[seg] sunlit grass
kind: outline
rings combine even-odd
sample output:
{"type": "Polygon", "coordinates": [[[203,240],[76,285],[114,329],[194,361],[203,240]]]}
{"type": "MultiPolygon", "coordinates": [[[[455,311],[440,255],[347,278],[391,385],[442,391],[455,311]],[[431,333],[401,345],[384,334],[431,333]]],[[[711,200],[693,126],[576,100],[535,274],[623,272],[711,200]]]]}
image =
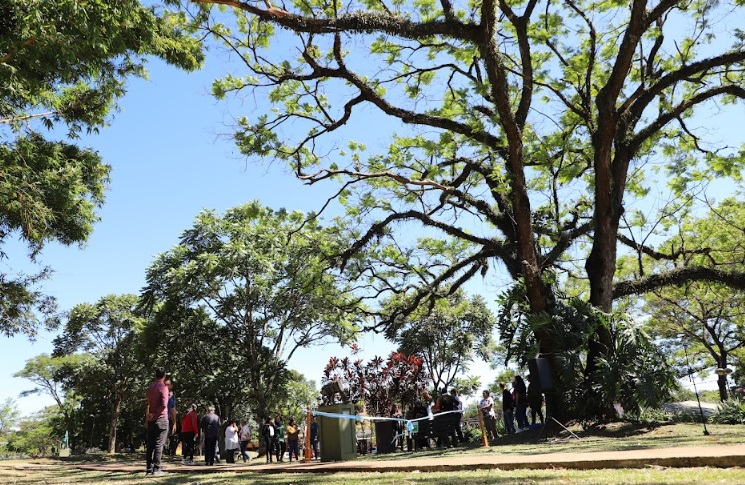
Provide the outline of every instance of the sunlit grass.
{"type": "Polygon", "coordinates": [[[146,478],[141,474],[89,472],[64,468],[29,471],[6,469],[0,463],[0,480],[9,484],[70,484],[99,485],[108,484],[125,485],[146,483],[207,485],[236,484],[276,485],[285,484],[329,485],[444,484],[474,485],[499,484],[628,484],[639,483],[672,484],[745,483],[745,470],[739,468],[727,469],[703,468],[669,469],[658,468],[607,470],[523,470],[505,471],[501,470],[467,471],[443,473],[386,473],[322,474],[282,474],[270,475],[251,473],[191,474],[174,474],[159,478],[146,478]]]}
{"type": "Polygon", "coordinates": [[[546,439],[535,442],[538,432],[534,431],[500,438],[488,448],[482,447],[480,443],[472,443],[451,449],[443,450],[425,450],[414,453],[402,452],[383,455],[369,455],[359,458],[365,460],[396,460],[414,458],[484,454],[515,455],[527,455],[551,453],[617,451],[674,447],[740,444],[745,443],[745,425],[707,425],[708,436],[703,435],[703,425],[690,423],[670,424],[650,427],[625,423],[616,423],[611,425],[585,430],[577,426],[570,429],[579,436],[579,440],[573,438],[564,431],[558,434],[552,434],[546,439]]]}
{"type": "MultiPolygon", "coordinates": [[[[0,484],[119,484],[123,485],[145,483],[208,485],[233,483],[268,484],[370,485],[385,484],[446,484],[471,485],[496,483],[523,484],[676,483],[745,483],[745,468],[669,468],[655,467],[640,469],[573,470],[561,469],[539,470],[478,470],[453,472],[353,473],[266,474],[251,472],[217,473],[176,473],[160,478],[145,478],[144,473],[115,473],[72,469],[68,466],[77,463],[115,463],[145,465],[141,454],[78,456],[65,461],[48,459],[0,462],[0,484]]],[[[537,433],[523,433],[500,439],[494,446],[484,448],[475,443],[450,450],[438,450],[359,457],[363,462],[463,456],[488,456],[492,454],[519,456],[552,453],[617,451],[671,447],[728,445],[745,443],[745,426],[707,425],[710,435],[704,437],[702,425],[678,424],[647,427],[627,424],[615,424],[585,431],[578,427],[572,429],[581,439],[569,438],[565,432],[534,444],[537,433]]]]}

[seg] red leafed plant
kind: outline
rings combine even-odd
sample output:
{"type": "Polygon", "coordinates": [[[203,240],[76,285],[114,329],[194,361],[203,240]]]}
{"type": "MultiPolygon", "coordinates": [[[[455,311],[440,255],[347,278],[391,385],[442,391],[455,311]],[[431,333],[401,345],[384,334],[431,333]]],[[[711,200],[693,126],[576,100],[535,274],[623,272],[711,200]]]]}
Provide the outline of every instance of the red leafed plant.
{"type": "MultiPolygon", "coordinates": [[[[392,352],[386,360],[377,356],[365,363],[361,360],[352,361],[348,358],[331,357],[324,371],[322,382],[325,385],[337,383],[347,400],[355,403],[358,412],[364,409],[369,415],[380,416],[388,416],[392,404],[397,404],[404,408],[412,404],[428,384],[428,380],[422,357],[415,355],[408,355],[398,352],[392,352]]],[[[330,399],[324,395],[324,404],[330,404],[330,399]]]]}

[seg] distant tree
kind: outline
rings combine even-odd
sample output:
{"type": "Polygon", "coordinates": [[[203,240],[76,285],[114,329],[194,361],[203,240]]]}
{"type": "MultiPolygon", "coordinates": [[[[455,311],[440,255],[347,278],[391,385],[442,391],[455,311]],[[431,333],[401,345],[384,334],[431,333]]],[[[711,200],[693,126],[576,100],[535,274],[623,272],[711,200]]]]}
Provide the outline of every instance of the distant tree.
{"type": "Polygon", "coordinates": [[[222,217],[209,210],[199,213],[192,227],[183,233],[179,245],[158,256],[147,272],[147,284],[142,295],[142,306],[153,316],[146,337],[152,355],[170,362],[175,375],[181,380],[189,379],[202,387],[202,395],[221,401],[223,415],[232,415],[237,403],[244,403],[259,416],[263,416],[277,404],[276,397],[286,379],[286,364],[298,349],[329,341],[348,343],[356,337],[359,320],[358,312],[359,302],[337,273],[328,269],[326,255],[338,250],[343,238],[339,228],[333,225],[325,227],[315,220],[304,223],[306,215],[299,212],[275,211],[254,202],[227,210],[222,217]]]}
{"type": "Polygon", "coordinates": [[[450,388],[452,388],[456,390],[459,396],[464,397],[471,397],[478,394],[481,389],[481,379],[477,376],[467,376],[465,377],[456,377],[450,388]]]}
{"type": "MultiPolygon", "coordinates": [[[[193,70],[201,65],[202,55],[197,41],[175,25],[176,14],[143,5],[138,0],[4,0],[0,5],[0,157],[2,175],[0,179],[0,247],[7,238],[17,237],[27,244],[31,261],[36,261],[46,242],[57,242],[65,245],[82,244],[88,239],[97,220],[96,209],[102,205],[110,168],[95,151],[78,145],[75,140],[83,133],[94,132],[106,125],[108,115],[124,92],[128,77],[145,77],[146,56],[155,56],[184,69],[193,70]],[[42,135],[43,130],[60,135],[67,128],[65,140],[55,140],[42,135]]],[[[9,335],[20,333],[33,337],[41,323],[52,324],[49,318],[56,310],[54,299],[40,290],[38,284],[52,273],[44,266],[37,275],[16,274],[4,267],[0,273],[0,332],[9,335]]],[[[0,259],[12,259],[16,256],[0,251],[0,259]]]]}
{"type": "MultiPolygon", "coordinates": [[[[650,315],[647,325],[653,335],[664,340],[663,344],[670,350],[669,356],[674,363],[686,373],[689,364],[684,355],[689,353],[689,358],[706,366],[726,369],[731,365],[739,365],[743,356],[742,350],[745,345],[745,294],[720,285],[693,282],[682,286],[656,290],[645,296],[645,309],[650,315]]],[[[727,381],[727,374],[720,374],[717,380],[720,400],[727,400],[729,396],[727,381]]]]}
{"type": "Polygon", "coordinates": [[[416,354],[424,358],[425,368],[435,389],[449,388],[456,378],[465,371],[474,360],[478,358],[488,361],[494,345],[492,334],[495,329],[496,322],[482,297],[476,296],[469,299],[460,291],[447,298],[436,301],[432,308],[422,308],[408,318],[402,326],[390,327],[388,336],[398,344],[400,352],[407,355],[416,354]]]}
{"type": "Polygon", "coordinates": [[[7,398],[0,406],[0,436],[5,436],[16,424],[20,416],[20,412],[14,399],[10,398],[7,398]]]}
{"type": "Polygon", "coordinates": [[[492,383],[488,386],[488,390],[492,393],[496,393],[498,397],[501,394],[500,383],[504,383],[510,386],[515,376],[519,374],[513,369],[509,368],[505,368],[500,372],[492,383]]]}
{"type": "Polygon", "coordinates": [[[76,441],[73,424],[80,401],[73,388],[73,384],[79,371],[87,362],[96,358],[89,354],[73,354],[55,357],[47,354],[42,354],[26,361],[23,369],[15,373],[13,377],[20,377],[28,380],[37,386],[36,387],[22,392],[21,397],[36,394],[47,395],[55,401],[57,411],[62,417],[61,432],[68,431],[71,440],[70,447],[76,446],[76,441]]]}
{"type": "MultiPolygon", "coordinates": [[[[320,393],[316,388],[315,381],[307,379],[304,375],[297,371],[290,369],[287,373],[287,382],[277,393],[275,408],[275,412],[283,416],[287,419],[293,417],[302,424],[305,423],[307,408],[314,409],[318,406],[320,399],[320,393]]],[[[257,416],[260,420],[263,416],[257,416]]]]}
{"type": "Polygon", "coordinates": [[[108,403],[108,453],[116,452],[116,440],[120,414],[125,401],[134,395],[140,400],[143,392],[142,380],[146,378],[144,366],[137,353],[138,334],[145,325],[144,319],[137,313],[138,297],[134,295],[110,295],[102,298],[95,304],[79,304],[70,311],[61,334],[54,341],[54,356],[67,356],[80,353],[91,355],[92,359],[87,359],[73,374],[70,385],[83,397],[94,395],[101,397],[108,403]]]}
{"type": "MultiPolygon", "coordinates": [[[[644,296],[643,303],[636,306],[649,317],[647,324],[650,331],[663,340],[676,364],[687,372],[688,365],[685,361],[684,346],[692,361],[700,366],[726,368],[730,365],[739,365],[745,351],[745,291],[723,284],[708,282],[688,281],[675,286],[653,287],[644,296]]],[[[716,273],[734,273],[745,270],[745,261],[742,256],[745,246],[742,235],[745,231],[745,203],[737,198],[727,198],[716,204],[709,203],[709,210],[703,214],[682,211],[672,214],[663,224],[676,227],[676,232],[666,238],[652,251],[640,251],[619,261],[619,274],[632,273],[636,275],[654,274],[663,271],[671,274],[688,271],[690,267],[698,267],[707,272],[716,273]],[[678,255],[673,261],[657,258],[660,251],[678,255]]],[[[719,399],[726,400],[728,396],[727,374],[718,377],[719,399]]]]}
{"type": "Polygon", "coordinates": [[[55,435],[54,428],[52,422],[57,413],[57,408],[47,408],[29,417],[20,420],[18,424],[19,429],[10,436],[8,442],[9,447],[18,452],[33,456],[47,456],[51,451],[52,446],[58,446],[60,441],[60,437],[55,435]]]}

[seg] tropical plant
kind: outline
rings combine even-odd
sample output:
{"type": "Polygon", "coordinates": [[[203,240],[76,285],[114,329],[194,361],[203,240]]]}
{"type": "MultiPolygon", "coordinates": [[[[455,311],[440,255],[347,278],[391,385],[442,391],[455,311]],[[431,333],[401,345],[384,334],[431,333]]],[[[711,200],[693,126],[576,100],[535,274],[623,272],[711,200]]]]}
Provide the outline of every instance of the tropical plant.
{"type": "Polygon", "coordinates": [[[564,409],[552,408],[547,399],[547,410],[550,414],[588,420],[607,420],[615,418],[615,405],[619,404],[625,413],[637,416],[643,407],[656,407],[667,400],[677,387],[676,375],[662,351],[644,330],[642,325],[620,312],[606,314],[577,298],[564,297],[552,302],[550,309],[541,315],[527,311],[523,288],[518,284],[500,298],[503,307],[498,318],[500,333],[508,350],[505,364],[513,361],[522,367],[526,367],[528,359],[538,356],[538,346],[535,340],[535,330],[539,329],[559,343],[562,349],[553,360],[557,368],[552,370],[556,377],[554,393],[561,399],[554,401],[564,403],[564,409]],[[587,364],[588,340],[592,338],[596,326],[604,326],[611,337],[612,351],[596,361],[592,367],[587,364]]]}
{"type": "Polygon", "coordinates": [[[720,424],[741,424],[745,423],[745,403],[739,399],[730,399],[720,402],[716,412],[712,417],[712,422],[720,424]]]}
{"type": "Polygon", "coordinates": [[[430,383],[427,378],[422,357],[415,355],[406,355],[399,352],[392,352],[386,361],[379,357],[375,357],[366,364],[360,359],[340,358],[332,357],[324,370],[322,384],[339,382],[348,401],[355,403],[358,411],[365,411],[372,416],[388,416],[393,403],[399,405],[402,409],[414,404],[421,392],[425,390],[430,383]]]}

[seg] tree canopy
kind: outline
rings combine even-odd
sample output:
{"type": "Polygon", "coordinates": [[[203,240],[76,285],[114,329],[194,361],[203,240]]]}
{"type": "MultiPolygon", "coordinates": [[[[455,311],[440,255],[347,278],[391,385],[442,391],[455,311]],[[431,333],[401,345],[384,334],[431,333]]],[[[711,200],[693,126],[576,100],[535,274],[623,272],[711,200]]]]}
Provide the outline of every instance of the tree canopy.
{"type": "Polygon", "coordinates": [[[316,220],[303,224],[307,216],[301,212],[275,211],[253,202],[229,210],[221,216],[212,211],[204,211],[197,216],[193,227],[184,231],[179,245],[158,256],[147,272],[147,284],[142,295],[142,306],[153,316],[150,345],[159,356],[180,362],[173,369],[176,378],[188,378],[193,363],[205,369],[198,385],[205,387],[214,386],[216,403],[222,404],[222,413],[232,413],[234,404],[245,400],[253,411],[263,416],[273,403],[284,375],[285,365],[298,349],[327,341],[353,342],[360,322],[358,300],[337,272],[329,270],[325,255],[335,252],[344,241],[338,225],[323,226],[316,220]]]}
{"type": "MultiPolygon", "coordinates": [[[[624,218],[627,208],[646,199],[653,183],[664,184],[674,200],[696,201],[681,197],[695,184],[716,178],[741,179],[742,151],[710,138],[694,115],[718,103],[738,103],[745,95],[742,85],[743,37],[738,29],[718,27],[743,15],[739,2],[662,0],[629,2],[510,0],[462,2],[426,0],[413,2],[298,0],[267,9],[241,0],[194,0],[182,4],[201,13],[201,27],[238,54],[246,75],[231,74],[213,85],[216,96],[249,91],[265,93],[270,105],[239,119],[234,140],[245,155],[284,160],[300,179],[312,184],[334,179],[342,185],[335,197],[348,206],[347,214],[363,227],[359,237],[341,256],[341,262],[366,248],[372,251],[368,266],[360,269],[378,293],[397,292],[401,306],[379,322],[384,327],[412,313],[422,303],[446,296],[491,267],[502,267],[512,279],[523,279],[531,312],[547,312],[553,286],[545,280],[554,271],[588,280],[588,302],[608,313],[617,297],[689,280],[726,280],[743,286],[744,277],[692,268],[618,283],[615,271],[620,244],[649,252],[650,246],[633,237],[633,220],[624,218]],[[371,152],[353,135],[369,112],[389,126],[388,146],[371,152]],[[399,227],[424,227],[415,243],[399,227]],[[232,6],[235,19],[222,14],[215,4],[232,6]]],[[[592,375],[601,357],[614,350],[611,331],[601,324],[588,341],[587,370],[592,375]]],[[[550,358],[560,349],[551,334],[537,329],[539,351],[550,358]]]]}
{"type": "Polygon", "coordinates": [[[82,354],[93,356],[82,366],[74,372],[71,386],[81,392],[86,388],[96,390],[95,394],[102,399],[108,409],[108,424],[109,430],[107,451],[113,454],[116,450],[117,431],[119,418],[125,403],[141,393],[143,380],[147,378],[143,362],[137,355],[138,335],[145,325],[144,319],[137,313],[138,296],[131,295],[110,295],[102,298],[95,304],[78,304],[70,311],[62,333],[54,342],[56,355],[63,356],[82,354]]]}
{"type": "MultiPolygon", "coordinates": [[[[96,131],[107,123],[108,115],[125,92],[127,78],[134,76],[145,77],[146,56],[156,56],[183,69],[194,70],[202,64],[202,54],[199,42],[179,26],[183,14],[141,5],[137,0],[94,0],[83,3],[75,0],[5,0],[0,3],[0,245],[15,234],[26,244],[34,262],[45,244],[54,241],[67,245],[85,243],[97,220],[96,209],[103,204],[110,168],[94,150],[79,145],[77,139],[82,134],[96,131]]],[[[23,333],[33,337],[39,323],[55,311],[54,300],[37,289],[40,281],[49,276],[50,268],[43,268],[35,275],[16,274],[4,267],[0,272],[0,331],[8,335],[23,333]]],[[[0,246],[0,257],[7,260],[11,257],[0,246]]]]}

